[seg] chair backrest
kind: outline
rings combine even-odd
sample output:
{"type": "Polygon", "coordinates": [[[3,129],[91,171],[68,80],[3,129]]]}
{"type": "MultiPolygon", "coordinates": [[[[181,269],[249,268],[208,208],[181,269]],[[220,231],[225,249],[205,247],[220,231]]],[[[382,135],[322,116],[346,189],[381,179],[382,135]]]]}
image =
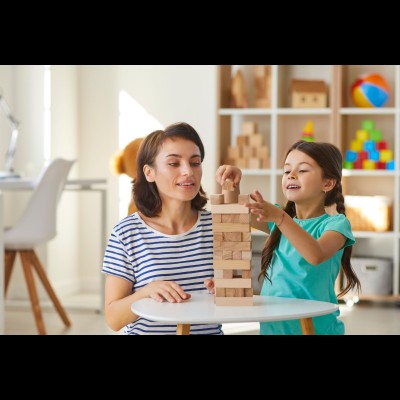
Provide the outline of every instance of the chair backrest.
{"type": "Polygon", "coordinates": [[[52,161],[42,172],[38,178],[35,188],[29,201],[23,213],[14,226],[4,232],[4,245],[6,249],[31,249],[36,245],[50,240],[56,236],[56,227],[57,205],[59,201],[70,170],[75,160],[67,160],[59,158],[52,161]]]}

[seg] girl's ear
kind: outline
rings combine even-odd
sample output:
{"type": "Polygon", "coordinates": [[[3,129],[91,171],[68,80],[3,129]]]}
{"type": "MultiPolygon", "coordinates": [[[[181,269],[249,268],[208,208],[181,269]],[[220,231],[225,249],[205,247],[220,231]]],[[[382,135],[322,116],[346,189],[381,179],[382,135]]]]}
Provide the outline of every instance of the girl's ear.
{"type": "Polygon", "coordinates": [[[154,169],[147,164],[145,166],[144,164],[143,171],[147,181],[149,182],[153,182],[155,181],[154,174],[154,169]]]}
{"type": "Polygon", "coordinates": [[[325,193],[332,190],[336,185],[336,179],[327,179],[324,184],[323,190],[325,193]]]}

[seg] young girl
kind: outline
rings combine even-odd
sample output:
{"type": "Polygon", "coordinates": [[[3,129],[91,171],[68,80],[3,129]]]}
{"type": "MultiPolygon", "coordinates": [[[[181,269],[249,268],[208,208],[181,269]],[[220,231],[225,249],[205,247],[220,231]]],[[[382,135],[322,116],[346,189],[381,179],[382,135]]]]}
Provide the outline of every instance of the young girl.
{"type": "MultiPolygon", "coordinates": [[[[265,201],[259,191],[255,190],[250,197],[256,202],[245,204],[251,209],[253,226],[270,234],[262,253],[262,264],[260,277],[265,277],[260,295],[319,300],[338,304],[334,288],[341,265],[346,278],[346,286],[339,295],[343,295],[353,288],[360,289],[360,283],[351,266],[350,261],[352,246],[355,242],[349,221],[346,217],[341,183],[342,161],[341,152],[333,145],[328,143],[297,141],[287,152],[283,168],[282,187],[283,193],[288,201],[284,209],[265,201]],[[331,215],[327,214],[325,208],[336,204],[337,214],[331,215]]],[[[338,319],[339,311],[328,315],[313,318],[315,334],[344,334],[344,323],[338,319]]],[[[300,322],[296,320],[289,321],[260,323],[260,334],[301,334],[300,322]]],[[[224,165],[218,168],[216,175],[217,180],[221,185],[228,177],[238,185],[241,178],[241,171],[237,167],[224,165]]]]}
{"type": "MultiPolygon", "coordinates": [[[[123,219],[113,228],[104,257],[102,273],[107,274],[105,289],[105,314],[108,325],[114,330],[118,331],[125,326],[124,334],[176,334],[176,325],[147,320],[132,313],[131,304],[138,299],[151,297],[157,301],[181,302],[190,298],[190,293],[208,292],[203,281],[209,282],[213,275],[213,238],[211,213],[204,210],[207,200],[201,184],[204,148],[198,133],[187,123],[178,123],[152,133],[145,138],[140,147],[137,164],[137,175],[133,190],[134,200],[138,211],[123,219]]],[[[190,334],[222,334],[221,325],[215,324],[191,324],[190,334]]]]}

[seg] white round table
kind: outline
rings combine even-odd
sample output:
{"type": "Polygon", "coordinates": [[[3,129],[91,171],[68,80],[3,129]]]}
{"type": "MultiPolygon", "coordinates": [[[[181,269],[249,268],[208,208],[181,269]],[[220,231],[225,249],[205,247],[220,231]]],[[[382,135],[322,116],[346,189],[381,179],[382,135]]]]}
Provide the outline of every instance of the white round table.
{"type": "Polygon", "coordinates": [[[253,306],[216,306],[214,303],[214,295],[208,294],[192,294],[190,299],[180,303],[158,302],[150,298],[141,299],[133,303],[131,307],[132,312],[142,317],[155,321],[177,323],[177,334],[189,334],[190,328],[190,324],[199,323],[222,323],[278,321],[299,319],[301,324],[303,334],[314,334],[314,329],[312,317],[333,313],[340,307],[336,304],[319,301],[300,299],[286,298],[266,296],[253,296],[253,306]]]}

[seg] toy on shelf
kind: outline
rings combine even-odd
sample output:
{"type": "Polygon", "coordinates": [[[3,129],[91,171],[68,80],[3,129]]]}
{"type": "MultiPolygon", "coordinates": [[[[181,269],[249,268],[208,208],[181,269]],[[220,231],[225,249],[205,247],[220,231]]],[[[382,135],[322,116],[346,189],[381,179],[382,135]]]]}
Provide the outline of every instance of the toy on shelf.
{"type": "Polygon", "coordinates": [[[389,95],[389,86],[385,79],[381,75],[374,73],[369,74],[365,74],[360,76],[351,87],[351,93],[354,104],[358,107],[370,108],[377,107],[381,107],[387,102],[389,95]]]}
{"type": "Polygon", "coordinates": [[[271,107],[271,66],[256,65],[254,68],[255,82],[255,108],[267,108],[271,107]]]}
{"type": "Polygon", "coordinates": [[[346,150],[343,166],[344,169],[363,169],[372,170],[376,169],[387,170],[395,170],[395,165],[393,151],[394,150],[388,149],[387,141],[382,140],[382,134],[380,130],[376,130],[374,121],[370,120],[364,120],[360,129],[356,131],[356,139],[351,140],[350,149],[346,150]]]}
{"type": "Polygon", "coordinates": [[[301,140],[307,141],[310,142],[315,142],[314,131],[314,126],[313,121],[307,121],[306,125],[305,126],[301,135],[301,140]]]}
{"type": "Polygon", "coordinates": [[[232,80],[231,87],[231,107],[236,108],[247,108],[248,106],[246,87],[245,80],[243,74],[241,70],[237,70],[232,80]]]}
{"type": "Polygon", "coordinates": [[[269,146],[264,145],[264,139],[261,133],[258,133],[257,122],[247,121],[242,123],[242,133],[236,137],[236,146],[228,146],[227,156],[224,162],[226,164],[232,164],[242,169],[265,169],[270,168],[269,146]]]}
{"type": "Polygon", "coordinates": [[[323,108],[327,107],[328,89],[326,84],[324,81],[312,80],[292,80],[291,85],[291,100],[293,108],[323,108]]]}
{"type": "Polygon", "coordinates": [[[253,297],[251,261],[252,255],[251,222],[251,216],[249,208],[242,205],[250,201],[250,195],[240,195],[238,188],[235,188],[233,182],[227,178],[222,187],[222,194],[210,195],[212,218],[212,225],[214,237],[213,254],[214,279],[215,287],[215,304],[218,306],[253,306],[253,297]]]}

